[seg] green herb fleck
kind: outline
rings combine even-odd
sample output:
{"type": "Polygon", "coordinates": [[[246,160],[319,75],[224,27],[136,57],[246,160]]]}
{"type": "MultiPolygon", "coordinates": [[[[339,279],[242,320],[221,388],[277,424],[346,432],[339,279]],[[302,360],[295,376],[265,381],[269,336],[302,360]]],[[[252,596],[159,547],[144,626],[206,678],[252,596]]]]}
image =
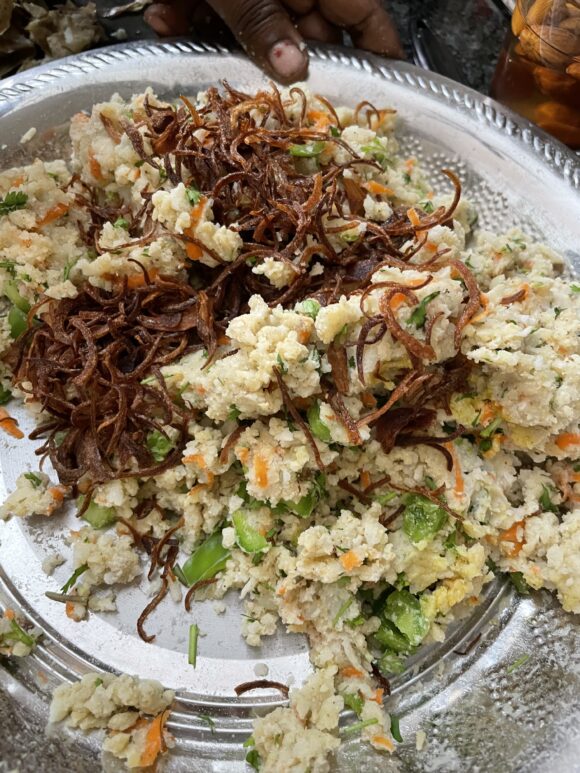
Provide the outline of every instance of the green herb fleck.
{"type": "Polygon", "coordinates": [[[289,152],[292,156],[309,158],[318,156],[324,149],[327,144],[323,141],[315,141],[302,144],[291,144],[289,147],[289,152]]]}
{"type": "Polygon", "coordinates": [[[75,584],[77,580],[83,573],[87,571],[89,567],[88,564],[83,564],[75,570],[69,579],[65,583],[62,587],[61,590],[62,593],[67,593],[75,584]]]}
{"type": "Polygon", "coordinates": [[[356,693],[343,693],[342,696],[343,697],[345,706],[352,710],[359,718],[361,715],[364,703],[363,699],[360,694],[356,693]]]}
{"type": "Polygon", "coordinates": [[[338,127],[332,126],[330,126],[330,133],[332,137],[336,138],[341,136],[341,133],[338,127]]]}
{"type": "Polygon", "coordinates": [[[484,438],[490,438],[499,428],[502,422],[501,417],[496,417],[479,432],[480,436],[484,438]]]}
{"type": "Polygon", "coordinates": [[[0,406],[8,404],[12,398],[12,394],[10,390],[0,385],[0,406]]]}
{"type": "Polygon", "coordinates": [[[507,669],[507,673],[509,674],[513,672],[519,668],[523,665],[530,659],[530,655],[524,654],[510,665],[507,669]]]}
{"type": "Polygon", "coordinates": [[[29,473],[24,473],[24,477],[31,482],[34,488],[38,488],[43,484],[43,480],[39,476],[31,472],[27,472],[29,473]]]}
{"type": "Polygon", "coordinates": [[[210,729],[212,735],[215,734],[215,723],[214,721],[209,715],[205,714],[200,714],[199,716],[198,714],[199,719],[205,723],[210,729]]]}
{"type": "Polygon", "coordinates": [[[445,510],[425,497],[418,495],[411,494],[403,496],[403,502],[406,506],[403,515],[403,530],[412,542],[416,543],[428,539],[432,539],[444,525],[447,521],[447,514],[445,510]]]}
{"type": "Polygon", "coordinates": [[[308,423],[313,434],[318,438],[324,442],[329,443],[332,441],[330,430],[326,424],[320,419],[320,402],[318,400],[308,408],[307,415],[308,423]]]}
{"type": "Polygon", "coordinates": [[[350,607],[354,600],[352,596],[344,602],[339,609],[333,621],[333,627],[335,627],[339,621],[350,607]]]}
{"type": "Polygon", "coordinates": [[[373,718],[371,719],[365,720],[343,728],[341,732],[345,735],[357,733],[365,728],[379,723],[377,718],[373,718]]]}
{"type": "Polygon", "coordinates": [[[575,284],[571,284],[571,289],[573,293],[580,293],[580,286],[575,284]]]}
{"type": "Polygon", "coordinates": [[[27,204],[28,198],[27,194],[20,191],[11,191],[6,194],[4,198],[0,198],[0,216],[3,216],[20,209],[24,208],[27,204]]]}
{"type": "Polygon", "coordinates": [[[194,667],[196,667],[197,653],[198,640],[199,632],[199,628],[197,624],[194,623],[190,625],[189,631],[188,652],[188,663],[194,667]]]}
{"type": "Polygon", "coordinates": [[[232,405],[231,403],[229,412],[227,416],[227,420],[233,421],[237,420],[241,413],[241,412],[233,403],[232,405]]]}
{"type": "Polygon", "coordinates": [[[522,572],[513,572],[509,574],[509,578],[512,583],[518,594],[525,596],[530,595],[530,589],[528,584],[525,580],[522,572]]]}
{"type": "Polygon", "coordinates": [[[189,202],[194,206],[198,204],[201,198],[201,193],[194,185],[190,185],[186,190],[186,194],[189,202]]]}
{"type": "Polygon", "coordinates": [[[424,298],[413,311],[409,318],[409,323],[414,325],[418,328],[422,328],[425,324],[426,318],[427,304],[440,295],[440,291],[435,291],[424,298]]]}
{"type": "Polygon", "coordinates": [[[539,498],[539,503],[542,508],[543,512],[550,512],[559,513],[559,509],[557,505],[552,502],[550,494],[551,494],[551,489],[546,485],[542,485],[542,492],[539,498]]]}
{"type": "Polygon", "coordinates": [[[95,678],[94,686],[95,688],[100,686],[104,684],[103,679],[99,677],[96,680],[95,678]]]}
{"type": "Polygon", "coordinates": [[[282,375],[284,375],[288,373],[288,368],[286,364],[279,353],[278,353],[276,358],[278,366],[282,375]]]}
{"type": "Polygon", "coordinates": [[[405,172],[404,174],[403,172],[403,180],[406,184],[410,184],[411,182],[411,177],[409,173],[405,172]]]}
{"type": "Polygon", "coordinates": [[[112,225],[116,228],[122,228],[128,230],[129,228],[129,223],[126,218],[122,217],[118,217],[112,225]]]}
{"type": "Polygon", "coordinates": [[[151,453],[156,462],[161,462],[166,458],[168,454],[174,447],[174,442],[159,430],[154,430],[147,435],[147,447],[151,453]]]}
{"type": "Polygon", "coordinates": [[[304,314],[310,317],[315,320],[319,312],[321,307],[319,302],[313,299],[305,299],[300,305],[300,311],[304,314]]]}
{"type": "Polygon", "coordinates": [[[408,591],[399,589],[388,596],[383,611],[383,617],[394,624],[397,629],[408,638],[409,642],[412,647],[419,645],[426,635],[431,624],[423,614],[419,600],[408,591]]]}

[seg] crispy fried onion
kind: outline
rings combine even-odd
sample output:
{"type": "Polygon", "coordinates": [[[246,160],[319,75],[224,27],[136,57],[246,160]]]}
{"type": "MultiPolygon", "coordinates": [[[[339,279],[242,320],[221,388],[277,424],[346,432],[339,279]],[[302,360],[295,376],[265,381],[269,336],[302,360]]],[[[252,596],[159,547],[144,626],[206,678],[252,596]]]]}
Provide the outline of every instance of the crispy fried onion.
{"type": "Polygon", "coordinates": [[[240,684],[234,688],[237,696],[240,696],[245,693],[257,689],[276,689],[286,698],[288,698],[289,692],[288,686],[282,683],[265,679],[262,679],[240,684]]]}
{"type": "Polygon", "coordinates": [[[17,342],[18,360],[14,377],[15,384],[34,398],[51,418],[32,433],[31,438],[47,438],[37,453],[49,456],[62,483],[75,486],[82,480],[86,491],[96,484],[122,477],[155,475],[179,463],[187,435],[187,421],[191,411],[173,402],[159,369],[180,357],[192,346],[205,346],[211,354],[215,348],[216,334],[204,311],[206,298],[185,283],[159,277],[153,282],[145,271],[142,286],[129,290],[125,281],[117,291],[110,292],[85,284],[76,297],[45,303],[39,322],[17,342]],[[149,433],[155,431],[167,436],[165,428],[174,427],[176,438],[168,438],[171,449],[163,460],[156,459],[146,443],[149,433]]]}

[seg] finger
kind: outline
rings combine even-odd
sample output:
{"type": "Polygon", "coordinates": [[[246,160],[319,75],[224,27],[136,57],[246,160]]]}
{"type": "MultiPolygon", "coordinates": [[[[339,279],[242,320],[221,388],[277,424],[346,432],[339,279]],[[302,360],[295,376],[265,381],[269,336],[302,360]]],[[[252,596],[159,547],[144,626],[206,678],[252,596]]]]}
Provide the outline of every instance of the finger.
{"type": "Polygon", "coordinates": [[[300,17],[296,21],[297,27],[302,36],[306,39],[319,41],[327,43],[341,43],[343,38],[343,34],[341,30],[335,26],[330,24],[320,13],[314,11],[310,13],[300,17]]]}
{"type": "Polygon", "coordinates": [[[296,14],[301,16],[305,15],[309,13],[314,9],[316,4],[316,0],[283,0],[283,4],[291,11],[296,14]]]}
{"type": "Polygon", "coordinates": [[[282,81],[289,82],[306,77],[308,61],[303,40],[282,5],[276,0],[210,0],[210,4],[227,24],[250,57],[260,66],[282,81]]]}
{"type": "Polygon", "coordinates": [[[170,4],[160,3],[155,3],[146,9],[144,15],[144,20],[160,37],[185,34],[189,31],[191,23],[188,13],[181,3],[170,4]]]}
{"type": "Polygon", "coordinates": [[[320,11],[330,23],[346,28],[350,34],[356,46],[367,50],[397,58],[404,58],[404,54],[396,28],[389,15],[379,0],[319,0],[320,11]]]}

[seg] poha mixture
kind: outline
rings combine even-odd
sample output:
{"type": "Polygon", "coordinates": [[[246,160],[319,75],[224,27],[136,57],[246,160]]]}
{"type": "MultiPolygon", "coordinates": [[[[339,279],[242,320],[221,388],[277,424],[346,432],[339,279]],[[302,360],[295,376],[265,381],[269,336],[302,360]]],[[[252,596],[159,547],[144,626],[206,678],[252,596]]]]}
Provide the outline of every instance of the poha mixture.
{"type": "MultiPolygon", "coordinates": [[[[4,516],[52,515],[73,497],[82,525],[70,534],[73,574],[55,599],[72,619],[115,608],[114,588],[142,577],[144,555],[158,590],[136,624],[144,641],[156,638],[147,616],[167,595],[191,604],[238,588],[246,606],[242,635],[254,647],[282,626],[308,636],[314,675],[290,696],[290,704],[256,720],[247,759],[265,771],[326,771],[340,742],[339,717],[345,707],[357,714],[347,731],[390,753],[398,736],[383,706],[389,679],[423,643],[443,640],[447,626],[470,611],[496,573],[508,573],[519,589],[553,589],[566,610],[580,613],[580,287],[565,276],[561,257],[516,229],[500,236],[476,229],[477,207],[460,197],[460,183],[450,169],[430,182],[415,159],[401,157],[394,134],[396,112],[363,103],[355,109],[338,107],[300,87],[246,95],[226,85],[174,103],[161,102],[150,90],[126,102],[118,96],[72,118],[72,160],[38,161],[0,174],[1,428],[16,439],[23,435],[6,405],[20,397],[38,416],[39,452],[51,460],[59,483],[42,472],[23,474],[1,509],[4,516]]],[[[51,718],[85,728],[108,727],[107,747],[133,766],[151,764],[171,740],[163,727],[172,694],[130,677],[92,674],[56,692],[51,718]]],[[[188,659],[195,665],[199,630],[191,625],[188,659]]],[[[0,621],[0,642],[16,630],[0,621]]],[[[63,556],[46,559],[51,573],[63,556]]]]}

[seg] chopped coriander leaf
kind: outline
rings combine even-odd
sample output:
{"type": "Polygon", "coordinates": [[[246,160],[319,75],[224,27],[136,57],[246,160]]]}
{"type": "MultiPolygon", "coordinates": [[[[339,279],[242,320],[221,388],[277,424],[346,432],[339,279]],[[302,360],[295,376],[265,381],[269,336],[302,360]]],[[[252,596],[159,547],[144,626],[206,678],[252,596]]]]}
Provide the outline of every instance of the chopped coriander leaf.
{"type": "Polygon", "coordinates": [[[384,606],[382,615],[384,619],[393,623],[398,630],[408,638],[411,646],[418,646],[426,635],[430,627],[430,623],[423,614],[419,600],[408,591],[404,590],[398,590],[389,595],[384,606]]]}
{"type": "Polygon", "coordinates": [[[30,303],[24,298],[19,293],[16,282],[10,281],[4,284],[3,293],[11,302],[18,309],[26,314],[30,309],[30,303]]]}
{"type": "Polygon", "coordinates": [[[542,492],[539,498],[539,503],[542,508],[544,512],[550,512],[559,513],[559,507],[551,501],[550,492],[550,488],[546,485],[542,485],[542,492]]]}
{"type": "Polygon", "coordinates": [[[78,579],[83,573],[87,571],[89,567],[88,564],[83,564],[75,570],[69,579],[65,583],[62,587],[61,590],[62,593],[67,593],[75,584],[78,579]]]}
{"type": "Polygon", "coordinates": [[[73,261],[68,261],[63,270],[63,281],[68,281],[70,277],[70,273],[77,261],[76,260],[72,260],[73,261]]]}
{"type": "Polygon", "coordinates": [[[100,686],[104,683],[102,678],[99,677],[95,680],[94,685],[95,687],[99,687],[100,686]]]}
{"type": "Polygon", "coordinates": [[[493,441],[489,438],[485,438],[480,441],[480,442],[478,446],[479,450],[483,453],[487,452],[491,449],[493,445],[493,441]]]}
{"type": "Polygon", "coordinates": [[[425,212],[429,214],[434,212],[434,204],[430,201],[426,201],[419,204],[419,205],[423,210],[425,212]]]}
{"type": "Polygon", "coordinates": [[[188,663],[194,667],[196,667],[197,653],[198,638],[199,634],[199,629],[198,625],[194,623],[190,625],[189,631],[188,652],[188,663]]]}
{"type": "Polygon", "coordinates": [[[315,320],[321,307],[319,302],[313,299],[305,299],[300,305],[300,311],[304,314],[310,317],[315,320]]]}
{"type": "Polygon", "coordinates": [[[403,181],[407,184],[411,183],[411,177],[409,173],[405,172],[404,174],[403,172],[403,181]]]}
{"type": "Polygon", "coordinates": [[[384,506],[391,502],[391,501],[399,496],[398,492],[392,491],[375,496],[374,498],[380,505],[384,506]]]}
{"type": "Polygon", "coordinates": [[[20,191],[10,191],[2,198],[0,198],[0,216],[3,216],[15,211],[23,208],[26,206],[28,199],[28,195],[20,191]]]}
{"type": "Polygon", "coordinates": [[[308,408],[307,415],[308,423],[313,434],[316,437],[324,442],[329,443],[332,441],[330,430],[326,424],[320,419],[320,403],[317,401],[308,408]]]}
{"type": "Polygon", "coordinates": [[[507,673],[509,674],[516,670],[526,663],[530,658],[530,654],[524,654],[510,665],[507,669],[507,673]]]}
{"type": "Polygon", "coordinates": [[[147,447],[151,453],[156,462],[160,462],[164,460],[170,451],[174,448],[174,444],[172,440],[160,431],[154,430],[147,435],[147,447]]]}
{"type": "Polygon", "coordinates": [[[229,412],[227,416],[227,420],[237,420],[241,413],[241,412],[233,403],[230,407],[230,408],[229,412]]]}
{"type": "Polygon", "coordinates": [[[288,149],[290,154],[296,157],[305,157],[310,158],[319,155],[324,149],[327,143],[323,141],[314,141],[303,144],[291,144],[288,149]]]}
{"type": "Polygon", "coordinates": [[[350,709],[359,717],[361,715],[364,703],[362,696],[358,693],[343,693],[342,696],[343,697],[345,706],[350,709]]]}
{"type": "Polygon", "coordinates": [[[371,719],[365,720],[343,728],[341,732],[346,735],[347,734],[351,734],[359,732],[365,728],[379,723],[377,718],[373,718],[371,719]]]}
{"type": "Polygon", "coordinates": [[[4,269],[14,278],[16,274],[16,262],[11,260],[2,260],[0,263],[0,268],[4,269]]]}
{"type": "Polygon", "coordinates": [[[127,229],[127,231],[129,227],[129,223],[126,218],[122,217],[118,217],[112,225],[116,228],[120,228],[127,229]]]}
{"type": "Polygon", "coordinates": [[[351,356],[348,361],[348,363],[350,368],[354,368],[356,367],[356,363],[355,358],[354,356],[351,356]]]}
{"type": "Polygon", "coordinates": [[[435,298],[440,295],[440,291],[435,291],[424,298],[412,312],[409,318],[409,323],[414,325],[418,328],[422,328],[425,324],[426,319],[427,305],[430,302],[435,298]]]}
{"type": "Polygon", "coordinates": [[[443,544],[446,549],[454,549],[457,545],[457,530],[456,528],[448,535],[443,544]]]}
{"type": "Polygon", "coordinates": [[[34,488],[40,487],[43,483],[42,478],[34,473],[28,472],[29,473],[24,473],[24,477],[31,482],[34,488]]]}
{"type": "Polygon", "coordinates": [[[571,288],[572,292],[576,293],[580,293],[580,286],[575,284],[571,284],[571,288]]]}
{"type": "Polygon", "coordinates": [[[246,755],[245,760],[254,770],[259,771],[262,761],[260,755],[256,749],[251,749],[246,755]]]}
{"type": "Polygon", "coordinates": [[[525,580],[522,572],[510,572],[509,575],[510,580],[514,586],[518,594],[526,596],[530,594],[530,589],[528,584],[525,580]]]}
{"type": "Polygon", "coordinates": [[[288,368],[286,364],[279,353],[278,353],[276,358],[278,366],[282,375],[284,375],[288,373],[288,368]]]}
{"type": "Polygon", "coordinates": [[[202,194],[196,186],[190,185],[186,190],[186,194],[189,201],[195,207],[200,201],[202,194]]]}
{"type": "Polygon", "coordinates": [[[13,339],[17,339],[20,335],[26,331],[27,327],[27,314],[25,313],[15,306],[12,306],[9,311],[7,319],[9,324],[10,334],[13,339]]]}
{"type": "Polygon", "coordinates": [[[341,133],[338,127],[332,126],[330,126],[330,133],[332,137],[336,138],[341,136],[341,133]]]}
{"type": "Polygon", "coordinates": [[[558,318],[561,313],[562,313],[563,309],[559,308],[560,307],[555,307],[554,310],[555,318],[558,318]]]}
{"type": "Polygon", "coordinates": [[[399,743],[403,743],[403,739],[400,732],[400,722],[398,717],[394,715],[391,715],[390,720],[390,724],[391,734],[393,739],[399,743]]]}
{"type": "Polygon", "coordinates": [[[10,390],[0,385],[0,406],[8,404],[12,398],[12,394],[10,390]]]}

